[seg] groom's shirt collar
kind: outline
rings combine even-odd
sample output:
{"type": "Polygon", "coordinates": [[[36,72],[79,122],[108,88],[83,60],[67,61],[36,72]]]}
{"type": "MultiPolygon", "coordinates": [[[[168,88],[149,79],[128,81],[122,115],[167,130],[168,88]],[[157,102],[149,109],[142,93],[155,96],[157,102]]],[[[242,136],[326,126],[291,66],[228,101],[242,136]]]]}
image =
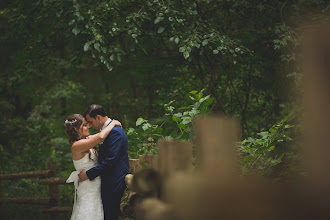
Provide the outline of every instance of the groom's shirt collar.
{"type": "Polygon", "coordinates": [[[112,119],[109,118],[104,124],[102,128],[101,127],[101,131],[111,123],[112,119]]]}

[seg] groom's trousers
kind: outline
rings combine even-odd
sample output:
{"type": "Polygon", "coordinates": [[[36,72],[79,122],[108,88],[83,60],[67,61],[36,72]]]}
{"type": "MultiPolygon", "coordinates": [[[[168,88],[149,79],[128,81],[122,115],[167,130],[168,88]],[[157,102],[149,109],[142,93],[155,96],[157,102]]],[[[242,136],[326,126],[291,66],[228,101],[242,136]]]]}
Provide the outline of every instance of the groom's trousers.
{"type": "Polygon", "coordinates": [[[119,219],[120,209],[120,205],[121,199],[124,193],[124,190],[121,190],[117,192],[106,193],[108,194],[102,193],[101,194],[102,199],[104,214],[104,220],[117,220],[119,219]]]}

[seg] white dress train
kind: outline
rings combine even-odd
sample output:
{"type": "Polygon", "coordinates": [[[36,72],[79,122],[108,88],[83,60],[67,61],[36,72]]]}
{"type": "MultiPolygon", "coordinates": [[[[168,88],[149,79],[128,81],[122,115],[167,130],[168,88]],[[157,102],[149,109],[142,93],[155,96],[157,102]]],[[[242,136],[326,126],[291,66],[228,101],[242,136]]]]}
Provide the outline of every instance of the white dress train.
{"type": "Polygon", "coordinates": [[[88,153],[82,159],[78,160],[73,160],[74,166],[76,171],[72,172],[69,178],[67,179],[67,183],[74,182],[75,188],[75,195],[73,209],[72,211],[71,220],[103,220],[104,216],[102,203],[101,196],[101,181],[100,176],[91,181],[90,180],[86,180],[80,183],[79,183],[78,179],[78,175],[80,171],[89,169],[97,165],[97,156],[94,151],[90,150],[91,154],[91,160],[88,153]]]}

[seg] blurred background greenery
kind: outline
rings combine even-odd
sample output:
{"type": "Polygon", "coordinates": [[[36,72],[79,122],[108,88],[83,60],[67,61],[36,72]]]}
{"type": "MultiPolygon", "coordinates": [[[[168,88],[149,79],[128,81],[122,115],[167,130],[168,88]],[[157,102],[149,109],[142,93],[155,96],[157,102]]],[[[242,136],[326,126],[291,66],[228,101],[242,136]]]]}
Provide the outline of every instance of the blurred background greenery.
{"type": "MultiPolygon", "coordinates": [[[[215,113],[237,118],[240,122],[241,138],[238,149],[242,160],[242,174],[266,176],[283,183],[294,175],[303,173],[297,166],[299,159],[297,151],[301,134],[302,109],[299,103],[302,76],[299,66],[294,62],[299,59],[300,31],[303,23],[310,20],[327,21],[330,5],[326,0],[267,1],[235,0],[187,0],[183,1],[151,0],[86,1],[42,0],[11,1],[3,0],[0,4],[0,110],[0,165],[2,173],[10,173],[46,169],[49,161],[57,162],[59,177],[67,177],[73,170],[70,147],[64,131],[64,122],[67,116],[74,113],[82,113],[89,104],[96,103],[103,105],[110,117],[120,120],[129,137],[130,159],[146,153],[157,153],[157,142],[159,138],[184,140],[193,138],[192,119],[208,113],[215,113]]],[[[2,181],[4,197],[47,196],[47,187],[37,185],[36,180],[2,181]]],[[[5,205],[7,216],[11,219],[45,219],[44,214],[36,207],[21,205],[5,205]]],[[[72,205],[73,197],[73,187],[61,186],[61,204],[72,205]]],[[[62,217],[69,218],[69,213],[62,217]]]]}

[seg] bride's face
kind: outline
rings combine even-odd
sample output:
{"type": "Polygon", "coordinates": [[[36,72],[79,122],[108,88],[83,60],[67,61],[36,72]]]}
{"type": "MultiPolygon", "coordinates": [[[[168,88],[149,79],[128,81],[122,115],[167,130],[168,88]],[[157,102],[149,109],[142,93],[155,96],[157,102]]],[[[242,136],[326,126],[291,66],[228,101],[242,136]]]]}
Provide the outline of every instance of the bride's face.
{"type": "Polygon", "coordinates": [[[82,123],[78,132],[81,137],[84,138],[88,137],[90,135],[89,128],[88,124],[85,119],[84,119],[82,123]]]}

